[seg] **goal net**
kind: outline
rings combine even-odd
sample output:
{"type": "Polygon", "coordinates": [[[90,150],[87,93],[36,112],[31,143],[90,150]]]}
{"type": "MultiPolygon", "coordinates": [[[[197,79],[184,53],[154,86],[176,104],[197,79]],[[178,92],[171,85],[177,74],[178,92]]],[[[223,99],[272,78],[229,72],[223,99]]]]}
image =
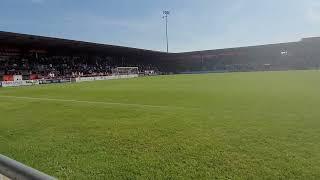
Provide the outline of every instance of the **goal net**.
{"type": "Polygon", "coordinates": [[[138,67],[116,67],[118,68],[114,68],[112,71],[112,74],[115,75],[137,75],[139,74],[138,67]]]}

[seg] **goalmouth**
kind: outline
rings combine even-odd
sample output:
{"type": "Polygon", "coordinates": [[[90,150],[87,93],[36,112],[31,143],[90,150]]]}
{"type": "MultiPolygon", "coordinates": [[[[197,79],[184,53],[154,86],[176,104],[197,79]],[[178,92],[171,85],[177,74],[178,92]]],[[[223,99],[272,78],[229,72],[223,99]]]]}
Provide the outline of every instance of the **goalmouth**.
{"type": "Polygon", "coordinates": [[[139,74],[139,70],[138,67],[118,67],[113,69],[112,70],[112,74],[116,76],[123,75],[137,75],[139,74]]]}

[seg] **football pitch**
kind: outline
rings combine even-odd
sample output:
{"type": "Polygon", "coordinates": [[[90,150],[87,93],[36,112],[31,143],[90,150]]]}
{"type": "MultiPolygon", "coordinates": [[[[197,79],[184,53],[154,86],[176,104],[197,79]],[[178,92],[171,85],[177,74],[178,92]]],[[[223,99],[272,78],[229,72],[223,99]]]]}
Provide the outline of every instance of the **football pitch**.
{"type": "Polygon", "coordinates": [[[69,84],[61,84],[13,88],[0,88],[0,153],[12,158],[60,179],[320,179],[320,71],[289,71],[287,72],[265,72],[162,76],[131,79],[69,84]]]}

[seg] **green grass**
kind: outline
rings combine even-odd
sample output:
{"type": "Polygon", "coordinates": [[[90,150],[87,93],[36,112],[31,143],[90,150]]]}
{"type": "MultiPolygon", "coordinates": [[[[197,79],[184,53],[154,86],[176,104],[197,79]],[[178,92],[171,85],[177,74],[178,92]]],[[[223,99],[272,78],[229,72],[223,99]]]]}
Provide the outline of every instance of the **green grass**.
{"type": "Polygon", "coordinates": [[[123,80],[104,81],[74,84],[66,84],[0,89],[0,153],[8,156],[61,179],[309,179],[320,179],[320,71],[293,71],[291,72],[270,72],[167,76],[151,77],[123,80]],[[11,96],[24,97],[49,98],[44,99],[15,98],[11,96]],[[118,104],[108,104],[110,101],[118,104]]]}

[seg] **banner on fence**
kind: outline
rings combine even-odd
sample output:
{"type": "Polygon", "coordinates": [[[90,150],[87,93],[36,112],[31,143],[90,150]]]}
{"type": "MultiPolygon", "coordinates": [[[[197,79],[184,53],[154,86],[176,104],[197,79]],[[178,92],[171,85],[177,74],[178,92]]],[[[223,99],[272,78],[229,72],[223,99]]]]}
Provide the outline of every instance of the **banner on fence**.
{"type": "Polygon", "coordinates": [[[22,80],[20,81],[2,81],[1,84],[2,87],[14,87],[23,86],[27,86],[38,85],[39,83],[39,81],[37,80],[22,80]]]}
{"type": "Polygon", "coordinates": [[[24,83],[21,81],[3,81],[2,83],[2,87],[12,87],[23,86],[24,83]]]}
{"type": "Polygon", "coordinates": [[[131,75],[118,75],[108,76],[104,76],[88,77],[81,77],[75,78],[74,82],[84,82],[91,81],[106,80],[121,79],[131,78],[135,78],[139,76],[137,74],[133,74],[131,75]]]}
{"type": "Polygon", "coordinates": [[[123,79],[130,78],[134,78],[139,76],[137,74],[133,74],[131,75],[123,75],[105,76],[87,77],[81,77],[70,79],[49,79],[33,80],[29,80],[11,81],[0,81],[0,87],[12,87],[25,86],[29,86],[43,84],[51,84],[62,83],[81,82],[95,81],[104,80],[123,79]]]}

